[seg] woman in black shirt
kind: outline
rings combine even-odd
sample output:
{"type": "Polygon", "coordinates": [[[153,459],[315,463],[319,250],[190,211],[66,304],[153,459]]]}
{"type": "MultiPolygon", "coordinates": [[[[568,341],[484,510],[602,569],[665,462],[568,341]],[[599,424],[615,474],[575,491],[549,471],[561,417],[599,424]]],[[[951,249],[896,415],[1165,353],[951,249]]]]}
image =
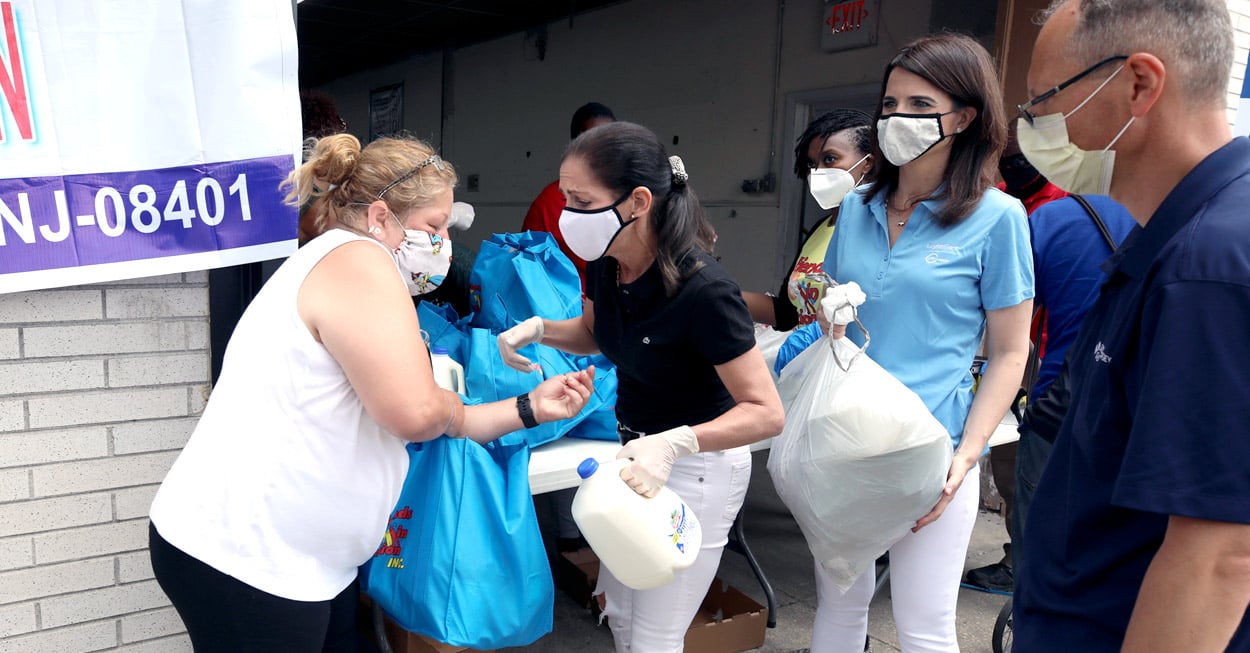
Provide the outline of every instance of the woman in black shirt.
{"type": "Polygon", "coordinates": [[[606,593],[606,609],[618,650],[657,653],[682,650],[684,636],[717,570],[728,532],[745,496],[752,463],[747,445],[780,433],[784,418],[780,400],[754,339],[752,321],[736,284],[710,254],[713,235],[678,157],[668,157],[652,131],[632,123],[618,122],[588,130],[569,145],[560,169],[560,187],[568,202],[559,224],[569,246],[588,262],[587,309],[583,317],[553,322],[535,316],[499,336],[501,353],[509,365],[528,372],[534,365],[516,350],[537,341],[575,354],[604,353],[617,367],[619,382],[617,414],[623,447],[617,457],[633,459],[621,474],[638,493],[651,497],[664,485],[675,491],[695,512],[703,528],[703,546],[694,565],[677,573],[672,584],[641,592],[625,587],[605,569],[601,571],[599,590],[606,593]]]}

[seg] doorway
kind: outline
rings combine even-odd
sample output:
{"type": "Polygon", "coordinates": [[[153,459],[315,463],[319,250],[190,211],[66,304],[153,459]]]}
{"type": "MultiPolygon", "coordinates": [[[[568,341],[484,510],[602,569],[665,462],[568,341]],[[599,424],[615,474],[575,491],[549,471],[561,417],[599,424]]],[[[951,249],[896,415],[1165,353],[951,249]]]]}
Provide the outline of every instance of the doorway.
{"type": "Polygon", "coordinates": [[[880,92],[880,83],[860,84],[796,92],[787,95],[783,141],[786,145],[780,177],[780,204],[774,280],[787,276],[809,230],[830,213],[821,209],[807,191],[806,182],[797,178],[793,173],[795,162],[794,144],[812,119],[835,108],[853,108],[874,115],[880,92]]]}

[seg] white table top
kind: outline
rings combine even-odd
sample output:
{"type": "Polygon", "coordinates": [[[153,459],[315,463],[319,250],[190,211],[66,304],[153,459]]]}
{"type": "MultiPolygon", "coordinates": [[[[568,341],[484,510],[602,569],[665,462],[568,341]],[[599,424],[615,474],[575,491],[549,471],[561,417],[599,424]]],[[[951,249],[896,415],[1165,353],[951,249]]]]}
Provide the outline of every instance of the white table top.
{"type": "MultiPolygon", "coordinates": [[[[562,438],[556,441],[537,448],[532,451],[529,469],[529,477],[532,494],[539,494],[561,489],[576,487],[580,481],[575,469],[585,458],[593,458],[600,462],[613,459],[620,448],[618,442],[562,438]]],[[[1018,440],[1015,417],[1008,413],[992,435],[989,442],[990,447],[1018,440]]],[[[768,439],[751,445],[751,451],[769,449],[772,440],[768,439]]]]}

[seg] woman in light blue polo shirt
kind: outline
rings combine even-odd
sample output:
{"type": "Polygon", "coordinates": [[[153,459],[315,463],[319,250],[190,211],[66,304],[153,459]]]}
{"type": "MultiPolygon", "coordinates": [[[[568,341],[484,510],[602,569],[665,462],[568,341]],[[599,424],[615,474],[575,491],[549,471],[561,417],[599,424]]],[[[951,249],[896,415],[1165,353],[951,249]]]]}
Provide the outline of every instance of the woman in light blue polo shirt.
{"type": "MultiPolygon", "coordinates": [[[[823,270],[840,283],[856,281],[868,296],[858,315],[873,335],[869,355],[919,395],[951,435],[955,454],[941,500],[890,552],[893,612],[903,652],[956,651],[955,608],[963,562],[979,505],[978,461],[1020,386],[1029,346],[1028,331],[1034,284],[1026,214],[1020,202],[992,187],[997,161],[1006,138],[1000,86],[989,54],[974,39],[945,34],[921,38],[903,48],[887,66],[873,137],[873,157],[878,163],[876,179],[845,199],[823,270]],[[984,333],[989,362],[975,397],[970,365],[984,333]]],[[[816,564],[818,603],[812,652],[862,651],[876,570],[870,569],[843,595],[816,564]]],[[[815,324],[792,335],[778,355],[778,369],[821,334],[815,324]]],[[[847,335],[862,345],[862,333],[852,325],[847,335]]]]}

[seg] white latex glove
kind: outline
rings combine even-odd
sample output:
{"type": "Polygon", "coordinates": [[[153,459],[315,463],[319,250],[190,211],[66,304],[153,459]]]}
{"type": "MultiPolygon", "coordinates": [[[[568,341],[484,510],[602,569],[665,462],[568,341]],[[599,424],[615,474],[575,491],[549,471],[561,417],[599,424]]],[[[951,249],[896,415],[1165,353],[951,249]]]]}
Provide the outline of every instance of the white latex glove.
{"type": "Polygon", "coordinates": [[[631,459],[631,464],[622,468],[620,476],[637,493],[648,498],[655,496],[666,483],[676,459],[699,451],[698,440],[693,430],[688,426],[681,426],[660,433],[635,439],[626,444],[615,457],[631,459]]]}
{"type": "Polygon", "coordinates": [[[855,309],[866,301],[866,295],[855,281],[830,287],[821,302],[821,308],[826,320],[834,326],[845,326],[854,320],[855,314],[855,309]]]}
{"type": "Polygon", "coordinates": [[[522,348],[534,343],[541,342],[544,334],[543,320],[536,315],[527,319],[516,326],[499,334],[497,341],[502,360],[510,367],[519,371],[527,373],[540,367],[517,352],[522,348]]]}

